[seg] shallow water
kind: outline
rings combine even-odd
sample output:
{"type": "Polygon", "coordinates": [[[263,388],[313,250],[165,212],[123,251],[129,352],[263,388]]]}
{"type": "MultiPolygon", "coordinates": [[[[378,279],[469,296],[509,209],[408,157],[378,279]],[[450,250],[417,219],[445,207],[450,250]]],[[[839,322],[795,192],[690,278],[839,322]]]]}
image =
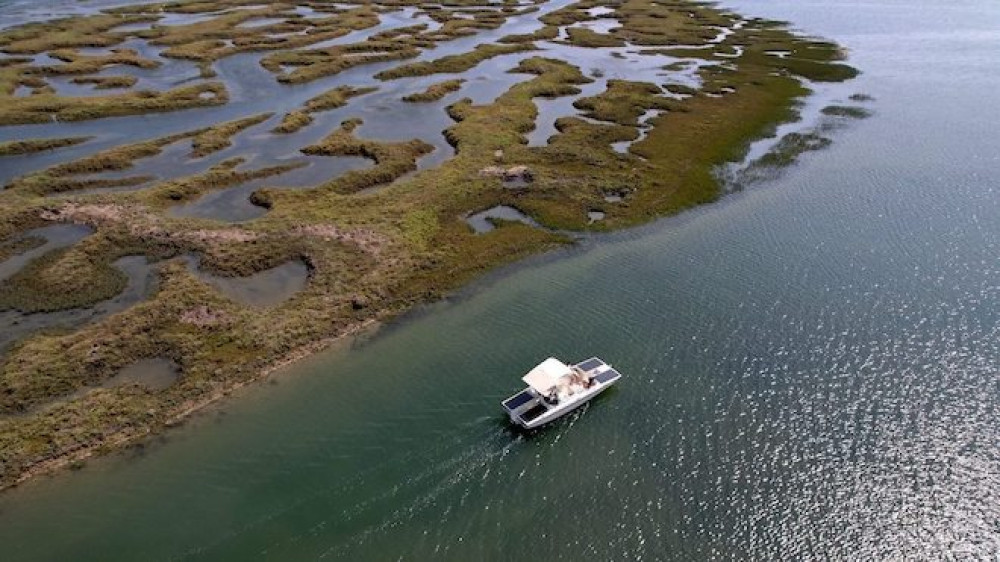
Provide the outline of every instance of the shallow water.
{"type": "Polygon", "coordinates": [[[603,34],[607,34],[616,28],[622,26],[616,18],[600,18],[581,22],[577,22],[567,27],[580,27],[589,29],[597,33],[603,34]]]}
{"type": "Polygon", "coordinates": [[[289,299],[304,288],[308,280],[309,268],[300,260],[293,260],[269,269],[244,277],[223,276],[213,275],[196,268],[197,262],[189,259],[189,265],[198,278],[212,285],[227,297],[241,304],[262,308],[275,306],[289,299]]]}
{"type": "Polygon", "coordinates": [[[112,387],[136,384],[151,390],[160,390],[169,387],[177,381],[180,375],[180,371],[177,364],[167,358],[152,358],[138,361],[125,367],[116,375],[102,384],[103,387],[112,387]]]}
{"type": "Polygon", "coordinates": [[[122,292],[109,299],[97,303],[91,307],[27,314],[14,310],[0,311],[0,326],[4,327],[0,334],[0,355],[11,344],[28,335],[44,329],[73,329],[122,311],[146,299],[155,291],[157,280],[152,264],[143,256],[126,256],[113,262],[112,266],[123,272],[127,278],[126,285],[122,292]]]}
{"type": "Polygon", "coordinates": [[[42,4],[34,0],[0,0],[0,29],[35,21],[60,18],[90,14],[100,9],[131,4],[151,3],[158,0],[88,0],[84,1],[74,0],[48,0],[42,4]]]}
{"type": "Polygon", "coordinates": [[[606,79],[595,79],[592,83],[579,85],[580,94],[547,99],[541,98],[535,99],[534,102],[538,110],[535,129],[527,134],[528,146],[546,146],[550,138],[557,134],[556,122],[559,118],[566,117],[580,116],[581,112],[573,106],[574,102],[581,98],[597,95],[606,90],[606,79]]]}
{"type": "Polygon", "coordinates": [[[998,289],[1000,138],[986,108],[997,106],[1000,77],[995,71],[1000,9],[985,0],[958,3],[857,0],[728,1],[744,13],[794,21],[797,27],[840,41],[865,74],[830,97],[862,91],[874,96],[873,117],[836,130],[832,147],[809,155],[782,176],[715,204],[641,229],[589,240],[577,247],[513,267],[356,345],[317,356],[165,437],[165,443],[0,495],[0,537],[9,560],[257,559],[434,560],[546,558],[561,560],[989,560],[1000,550],[1000,428],[996,373],[1000,367],[998,289]],[[519,374],[551,354],[570,360],[598,354],[625,374],[619,386],[561,424],[531,435],[513,433],[499,411],[499,401],[519,389],[519,374]]]}
{"type": "Polygon", "coordinates": [[[504,221],[521,222],[530,226],[539,226],[536,222],[517,209],[506,205],[498,205],[468,216],[465,220],[476,233],[482,234],[493,230],[496,228],[493,221],[497,220],[504,221]]]}
{"type": "Polygon", "coordinates": [[[621,153],[627,153],[629,149],[632,145],[645,139],[652,127],[650,120],[658,116],[662,111],[653,109],[645,111],[643,115],[639,117],[638,121],[640,126],[638,136],[633,140],[614,142],[611,146],[614,151],[621,153]]]}
{"type": "Polygon", "coordinates": [[[46,240],[44,244],[22,253],[10,257],[0,263],[0,281],[13,276],[33,260],[52,250],[72,245],[94,232],[93,228],[83,225],[74,225],[58,224],[29,230],[10,240],[34,237],[40,237],[46,240]]]}
{"type": "Polygon", "coordinates": [[[253,204],[249,199],[253,192],[263,187],[278,189],[313,186],[317,178],[332,179],[347,171],[370,168],[373,164],[370,160],[362,157],[342,157],[308,156],[303,155],[295,158],[289,158],[290,162],[305,162],[305,166],[284,174],[249,181],[234,187],[211,191],[189,203],[175,206],[168,211],[169,216],[208,218],[231,222],[238,222],[250,220],[266,214],[267,209],[253,204]]]}

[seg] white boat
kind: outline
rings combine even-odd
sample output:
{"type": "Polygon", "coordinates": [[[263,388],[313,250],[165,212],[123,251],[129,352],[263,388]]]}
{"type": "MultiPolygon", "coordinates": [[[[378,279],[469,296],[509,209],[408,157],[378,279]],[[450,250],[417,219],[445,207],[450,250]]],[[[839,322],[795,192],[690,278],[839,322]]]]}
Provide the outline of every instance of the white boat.
{"type": "Polygon", "coordinates": [[[529,387],[502,402],[502,406],[507,412],[512,422],[526,429],[536,428],[560,417],[582,405],[614,384],[621,378],[621,374],[599,358],[594,357],[574,365],[568,365],[557,359],[550,357],[528,372],[522,379],[529,387]]]}

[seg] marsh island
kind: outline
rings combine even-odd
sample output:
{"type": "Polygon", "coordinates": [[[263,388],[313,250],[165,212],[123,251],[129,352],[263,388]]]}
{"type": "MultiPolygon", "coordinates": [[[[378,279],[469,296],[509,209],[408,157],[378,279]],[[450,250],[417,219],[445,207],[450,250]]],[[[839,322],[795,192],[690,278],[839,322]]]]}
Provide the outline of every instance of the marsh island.
{"type": "MultiPolygon", "coordinates": [[[[812,83],[849,80],[855,73],[836,44],[792,33],[779,22],[743,17],[710,4],[677,0],[446,2],[255,2],[251,0],[194,0],[114,6],[58,20],[25,23],[0,31],[0,173],[4,186],[0,199],[0,486],[133,442],[347,333],[434,299],[501,263],[572,242],[581,233],[623,228],[715,200],[725,192],[718,168],[744,158],[749,144],[791,121],[812,83]]],[[[762,162],[783,165],[799,151],[822,147],[825,139],[801,135],[780,140],[762,162]]],[[[830,110],[832,115],[860,115],[866,110],[852,105],[830,110]]]]}

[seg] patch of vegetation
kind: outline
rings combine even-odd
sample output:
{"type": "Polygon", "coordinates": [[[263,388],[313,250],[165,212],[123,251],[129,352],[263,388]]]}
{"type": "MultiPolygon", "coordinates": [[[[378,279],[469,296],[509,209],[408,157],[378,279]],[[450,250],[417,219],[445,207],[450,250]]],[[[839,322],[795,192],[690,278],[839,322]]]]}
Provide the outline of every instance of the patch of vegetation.
{"type": "Polygon", "coordinates": [[[234,186],[253,180],[276,176],[306,165],[302,163],[283,164],[245,171],[240,171],[236,168],[245,163],[244,158],[232,158],[221,162],[201,173],[162,182],[145,190],[143,199],[153,208],[193,199],[209,191],[234,186]]]}
{"type": "Polygon", "coordinates": [[[806,152],[820,150],[829,146],[833,141],[814,132],[794,132],[786,135],[767,153],[751,165],[758,167],[785,167],[794,163],[800,155],[806,152]]]}
{"type": "Polygon", "coordinates": [[[282,119],[281,123],[271,130],[275,133],[288,134],[296,132],[302,128],[312,123],[314,119],[307,111],[296,110],[287,113],[282,119]]]}
{"type": "Polygon", "coordinates": [[[116,76],[75,77],[70,81],[77,84],[91,84],[97,89],[123,89],[133,87],[138,80],[135,76],[129,75],[120,75],[116,76]]]}
{"type": "Polygon", "coordinates": [[[821,111],[824,115],[849,118],[860,119],[866,118],[871,116],[871,111],[863,107],[849,106],[832,105],[823,108],[821,111]]]}
{"type": "Polygon", "coordinates": [[[63,163],[14,179],[7,185],[7,189],[38,195],[69,192],[86,189],[132,186],[147,182],[151,178],[144,176],[112,178],[75,177],[129,169],[138,160],[158,155],[167,146],[190,138],[192,145],[192,157],[201,157],[230,146],[232,137],[245,129],[264,122],[273,115],[268,113],[221,123],[206,128],[170,135],[156,139],[119,146],[71,161],[63,163]]]}
{"type": "Polygon", "coordinates": [[[480,31],[499,28],[508,17],[526,14],[538,10],[534,5],[522,8],[507,7],[499,11],[487,9],[465,8],[458,10],[433,10],[428,12],[431,18],[442,25],[438,30],[424,34],[429,38],[438,41],[445,41],[474,34],[480,31]]]}
{"type": "Polygon", "coordinates": [[[701,90],[682,84],[665,84],[663,87],[665,91],[676,96],[691,96],[700,94],[701,90]]]}
{"type": "Polygon", "coordinates": [[[368,40],[377,42],[395,40],[406,38],[415,46],[428,47],[433,45],[434,41],[422,37],[429,27],[426,23],[417,25],[392,28],[373,34],[368,40]]]}
{"type": "Polygon", "coordinates": [[[609,80],[607,90],[598,96],[578,99],[573,106],[586,111],[585,115],[595,119],[617,123],[623,125],[638,126],[639,117],[649,110],[672,110],[680,107],[674,100],[664,97],[660,87],[652,83],[634,82],[619,80],[609,80]]]}
{"type": "Polygon", "coordinates": [[[260,60],[263,67],[278,75],[278,82],[293,84],[301,83],[336,74],[356,66],[412,58],[420,54],[419,48],[407,42],[401,41],[367,41],[358,43],[314,50],[285,51],[269,55],[260,60]],[[286,72],[286,67],[291,67],[292,71],[286,72]]]}
{"type": "Polygon", "coordinates": [[[0,111],[0,125],[43,123],[54,121],[78,121],[118,116],[175,111],[197,107],[221,105],[228,101],[228,95],[223,83],[215,82],[178,87],[164,92],[138,91],[105,96],[83,97],[66,97],[49,94],[5,98],[0,111]]]}
{"type": "Polygon", "coordinates": [[[800,156],[807,152],[821,150],[827,147],[832,143],[831,139],[823,136],[816,131],[792,132],[781,138],[765,155],[749,163],[745,168],[726,171],[724,179],[731,190],[739,190],[750,184],[772,179],[778,176],[783,168],[787,168],[797,162],[800,156]]]}
{"type": "Polygon", "coordinates": [[[35,67],[30,67],[24,71],[29,74],[48,75],[67,75],[95,73],[110,65],[121,65],[147,69],[156,68],[160,66],[159,62],[141,57],[134,49],[114,49],[105,55],[84,55],[73,49],[62,49],[49,52],[50,57],[63,61],[64,64],[35,67]]]}
{"type": "Polygon", "coordinates": [[[301,149],[303,153],[313,155],[340,156],[360,156],[373,160],[377,166],[369,170],[352,171],[327,183],[324,187],[340,193],[352,193],[378,185],[388,183],[415,169],[417,158],[433,151],[433,146],[417,139],[400,143],[383,142],[359,139],[353,135],[354,129],[362,123],[359,119],[344,121],[340,128],[316,144],[301,149]]]}
{"type": "Polygon", "coordinates": [[[271,118],[274,113],[265,113],[246,118],[217,124],[193,136],[192,141],[192,157],[202,157],[226,148],[230,146],[232,137],[244,130],[261,123],[271,118]]]}
{"type": "Polygon", "coordinates": [[[111,180],[107,183],[92,178],[80,179],[72,177],[79,175],[89,175],[102,172],[123,170],[132,167],[135,160],[157,155],[167,146],[183,139],[192,137],[195,132],[176,135],[172,135],[158,139],[119,146],[68,162],[55,165],[45,169],[14,179],[7,185],[7,189],[34,195],[42,195],[98,187],[109,187],[121,184],[111,180]]]}
{"type": "Polygon", "coordinates": [[[268,357],[290,353],[298,337],[315,337],[330,330],[343,330],[348,325],[340,318],[360,315],[351,309],[349,296],[330,299],[330,289],[341,283],[364,288],[365,259],[343,245],[273,238],[267,245],[284,248],[288,253],[304,253],[323,263],[338,263],[337,270],[323,266],[312,271],[308,288],[293,298],[294,308],[306,311],[289,314],[287,305],[268,311],[250,310],[225,299],[209,285],[196,279],[182,263],[172,262],[160,266],[161,290],[149,301],[73,333],[38,336],[16,348],[17,362],[7,362],[0,373],[0,408],[7,412],[29,412],[23,416],[0,419],[0,451],[6,484],[25,469],[51,458],[51,453],[141,436],[170,422],[178,412],[224,391],[253,372],[268,366],[268,357]],[[174,360],[184,375],[167,389],[154,391],[134,385],[112,388],[94,388],[139,358],[164,357],[174,360]],[[73,400],[52,402],[52,397],[66,396],[88,387],[92,388],[73,400]]]}
{"type": "Polygon", "coordinates": [[[217,77],[217,72],[215,71],[211,61],[207,60],[201,60],[197,64],[199,71],[199,77],[207,79],[217,77]]]}
{"type": "Polygon", "coordinates": [[[782,68],[793,75],[802,77],[817,82],[842,82],[855,78],[859,72],[854,68],[845,64],[835,64],[827,62],[786,57],[778,60],[782,61],[782,68]]]}
{"type": "Polygon", "coordinates": [[[0,242],[0,262],[4,262],[12,257],[19,255],[36,248],[40,247],[46,243],[46,239],[39,236],[26,236],[10,240],[0,242]]]}
{"type": "Polygon", "coordinates": [[[378,89],[374,87],[369,87],[355,88],[348,86],[339,86],[323,93],[307,101],[304,107],[305,111],[310,112],[315,112],[328,110],[338,108],[344,106],[350,98],[373,92],[378,89]]]}
{"type": "MultiPolygon", "coordinates": [[[[123,273],[104,261],[92,261],[86,248],[62,248],[51,251],[34,260],[14,275],[0,283],[0,311],[14,309],[27,313],[48,312],[86,306],[115,296],[124,289],[127,279],[123,273]]],[[[87,246],[100,238],[91,236],[81,242],[79,246],[87,246]]]]}
{"type": "Polygon", "coordinates": [[[678,101],[679,107],[651,119],[653,127],[644,139],[632,145],[629,151],[646,159],[647,165],[654,169],[646,177],[646,181],[630,198],[629,205],[635,216],[647,216],[680,210],[715,200],[722,194],[722,187],[714,172],[720,165],[741,160],[752,140],[771,134],[778,124],[795,119],[795,101],[809,92],[798,80],[782,76],[762,75],[756,70],[721,76],[706,75],[708,88],[718,88],[720,79],[736,91],[723,97],[695,96],[678,101]]]}
{"type": "Polygon", "coordinates": [[[0,156],[7,156],[34,153],[77,145],[94,138],[89,136],[82,137],[71,137],[39,139],[28,139],[17,141],[8,141],[0,142],[0,156]]]}
{"type": "Polygon", "coordinates": [[[313,120],[312,113],[343,107],[352,98],[376,91],[376,87],[368,87],[356,88],[348,86],[339,86],[323,93],[307,101],[302,110],[297,110],[287,113],[280,124],[271,131],[275,133],[293,133],[310,124],[313,120]]]}
{"type": "Polygon", "coordinates": [[[618,19],[622,26],[616,30],[616,35],[632,44],[648,46],[667,45],[700,45],[706,43],[717,35],[717,28],[722,27],[730,28],[735,22],[737,17],[718,10],[707,3],[699,3],[680,1],[651,2],[647,0],[627,0],[616,8],[615,13],[610,16],[618,19]]]}
{"type": "Polygon", "coordinates": [[[548,26],[557,28],[592,19],[586,10],[593,7],[590,2],[578,2],[553,11],[540,17],[539,20],[548,26]]]}
{"type": "Polygon", "coordinates": [[[620,47],[625,45],[625,41],[615,35],[595,32],[591,29],[583,27],[570,27],[566,30],[568,35],[567,42],[580,47],[600,48],[611,47],[620,47]]]}
{"type": "Polygon", "coordinates": [[[408,102],[429,102],[439,100],[448,94],[459,90],[466,81],[463,79],[453,79],[429,85],[423,92],[411,94],[403,97],[402,100],[408,102]]]}
{"type": "Polygon", "coordinates": [[[559,27],[552,25],[545,25],[534,32],[526,34],[515,34],[504,36],[497,41],[500,43],[532,43],[536,41],[550,41],[556,39],[559,34],[559,27]]]}
{"type": "MultiPolygon", "coordinates": [[[[253,5],[240,9],[226,11],[213,18],[185,25],[159,26],[139,34],[152,44],[169,46],[162,54],[169,57],[187,59],[208,63],[239,52],[297,49],[316,43],[343,36],[353,30],[364,29],[378,24],[378,11],[371,6],[359,6],[353,9],[339,11],[336,15],[324,18],[302,18],[296,14],[287,12],[289,6],[285,4],[273,4],[268,6],[253,5]],[[256,19],[284,18],[282,22],[261,26],[248,27],[244,25],[256,19]]],[[[181,5],[168,6],[175,11],[182,11],[181,5]]]]}
{"type": "Polygon", "coordinates": [[[0,47],[5,53],[22,54],[35,54],[56,49],[91,47],[105,47],[117,44],[123,39],[120,35],[109,33],[112,28],[123,25],[154,21],[157,17],[146,15],[121,15],[100,14],[95,15],[61,19],[38,23],[31,23],[0,31],[0,47]]]}
{"type": "Polygon", "coordinates": [[[477,45],[474,50],[466,53],[446,56],[435,60],[418,62],[397,67],[377,73],[375,77],[381,80],[389,80],[407,77],[422,76],[440,73],[454,73],[463,72],[472,68],[484,61],[497,56],[527,51],[536,49],[533,44],[524,44],[516,43],[507,45],[489,44],[477,45]]]}

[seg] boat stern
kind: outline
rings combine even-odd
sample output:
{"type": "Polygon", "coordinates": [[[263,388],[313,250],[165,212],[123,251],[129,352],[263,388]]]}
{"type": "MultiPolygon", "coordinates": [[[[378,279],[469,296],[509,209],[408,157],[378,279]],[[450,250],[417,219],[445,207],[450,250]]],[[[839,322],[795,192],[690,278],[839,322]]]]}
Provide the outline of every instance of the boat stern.
{"type": "Polygon", "coordinates": [[[525,423],[521,415],[535,408],[542,402],[541,397],[536,394],[532,389],[527,388],[517,394],[506,399],[501,403],[503,408],[508,414],[512,422],[525,427],[525,423]]]}

